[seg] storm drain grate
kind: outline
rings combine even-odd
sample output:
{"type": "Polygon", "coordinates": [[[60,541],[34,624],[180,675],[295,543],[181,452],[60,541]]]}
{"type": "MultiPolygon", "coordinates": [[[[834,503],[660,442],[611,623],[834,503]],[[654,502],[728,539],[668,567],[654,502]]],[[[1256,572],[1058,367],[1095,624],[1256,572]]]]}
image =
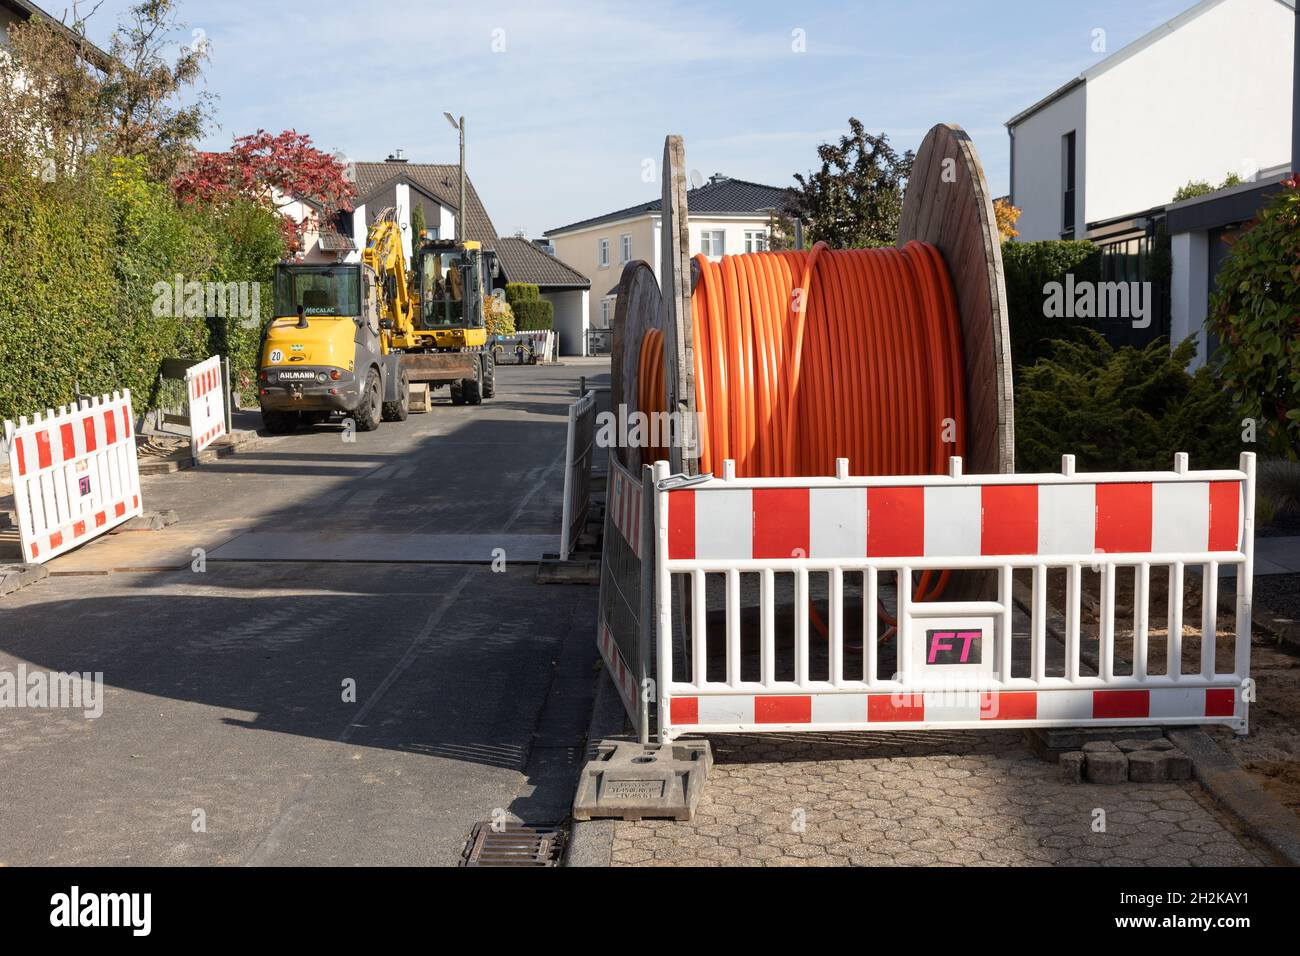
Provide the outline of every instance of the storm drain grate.
{"type": "Polygon", "coordinates": [[[461,865],[467,867],[488,867],[519,866],[538,867],[557,866],[564,841],[564,831],[557,826],[508,824],[494,831],[492,822],[475,823],[466,847],[461,865]]]}

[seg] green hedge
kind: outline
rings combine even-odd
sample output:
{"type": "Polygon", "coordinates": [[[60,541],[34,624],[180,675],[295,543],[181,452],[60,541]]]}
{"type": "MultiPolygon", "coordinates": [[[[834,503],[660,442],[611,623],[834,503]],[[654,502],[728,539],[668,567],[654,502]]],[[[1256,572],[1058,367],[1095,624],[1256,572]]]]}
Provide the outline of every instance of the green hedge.
{"type": "Polygon", "coordinates": [[[536,301],[523,301],[516,304],[512,307],[514,313],[516,329],[520,331],[545,331],[553,328],[553,303],[543,300],[536,301]]]}
{"type": "MultiPolygon", "coordinates": [[[[76,385],[84,395],[131,388],[137,412],[143,412],[154,395],[161,359],[170,356],[201,358],[218,351],[231,357],[236,376],[255,370],[258,328],[246,328],[239,317],[213,319],[154,314],[155,283],[174,281],[269,282],[273,265],[285,252],[276,213],[244,202],[221,208],[177,205],[168,184],[150,180],[141,163],[116,160],[91,166],[78,178],[46,181],[15,165],[0,166],[0,418],[14,418],[71,402],[76,385]]],[[[261,316],[269,315],[271,290],[268,284],[260,288],[261,316]]]]}
{"type": "Polygon", "coordinates": [[[505,290],[507,302],[514,309],[519,303],[528,302],[535,302],[540,300],[540,293],[539,288],[536,284],[528,283],[507,283],[505,290]]]}
{"type": "Polygon", "coordinates": [[[1076,282],[1101,280],[1101,254],[1098,246],[1086,241],[1047,241],[1031,242],[1009,241],[1002,245],[1005,280],[1008,298],[1012,361],[1016,370],[1030,365],[1051,353],[1051,343],[1058,340],[1079,342],[1087,340],[1086,331],[1091,325],[1085,321],[1061,318],[1049,318],[1044,315],[1044,287],[1051,282],[1065,283],[1067,274],[1073,274],[1076,282]]]}
{"type": "Polygon", "coordinates": [[[506,299],[514,316],[515,329],[519,331],[543,331],[553,329],[553,306],[551,302],[541,299],[539,288],[535,283],[508,283],[505,288],[506,299]]]}

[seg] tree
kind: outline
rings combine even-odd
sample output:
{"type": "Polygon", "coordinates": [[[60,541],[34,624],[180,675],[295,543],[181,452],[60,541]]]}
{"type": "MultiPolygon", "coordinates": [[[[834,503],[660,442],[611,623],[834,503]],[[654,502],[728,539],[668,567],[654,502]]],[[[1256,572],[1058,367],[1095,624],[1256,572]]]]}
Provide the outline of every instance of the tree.
{"type": "Polygon", "coordinates": [[[218,204],[237,198],[249,199],[281,214],[286,237],[291,249],[299,248],[304,233],[338,212],[350,210],[355,188],[348,178],[346,168],[336,157],[314,147],[309,136],[289,130],[274,134],[259,129],[256,133],[235,138],[231,150],[224,152],[200,152],[172,181],[173,188],[183,202],[201,202],[218,204]],[[298,223],[285,214],[286,208],[301,199],[309,200],[321,211],[311,210],[298,223]]]}
{"type": "Polygon", "coordinates": [[[0,149],[5,157],[26,168],[39,171],[47,181],[84,169],[86,156],[97,147],[107,126],[100,102],[101,81],[84,38],[84,22],[76,21],[66,31],[37,13],[27,21],[10,26],[7,50],[0,46],[0,149]]]}
{"type": "Polygon", "coordinates": [[[1190,181],[1176,191],[1171,201],[1177,202],[1210,194],[1220,190],[1240,185],[1244,182],[1238,174],[1230,172],[1219,186],[1215,187],[1205,180],[1196,180],[1190,181]]]}
{"type": "Polygon", "coordinates": [[[891,147],[885,134],[870,135],[858,119],[849,117],[850,132],[835,143],[823,143],[817,150],[821,163],[821,170],[793,176],[799,187],[792,191],[793,204],[792,213],[809,225],[809,241],[825,241],[836,249],[891,244],[896,241],[905,187],[911,173],[914,155],[910,150],[900,155],[891,147]]]}
{"type": "Polygon", "coordinates": [[[797,232],[795,219],[786,211],[788,206],[771,210],[769,214],[767,242],[766,247],[767,251],[778,251],[795,249],[797,232]]]}
{"type": "Polygon", "coordinates": [[[8,51],[0,51],[0,151],[53,179],[82,173],[90,155],[143,160],[152,176],[165,179],[188,154],[210,114],[211,94],[195,88],[209,53],[199,30],[174,60],[166,56],[176,33],[184,28],[175,18],[175,0],[144,0],[129,10],[125,25],[114,30],[107,57],[85,39],[89,15],[81,18],[74,4],[71,23],[62,26],[38,14],[10,29],[8,51]]]}
{"type": "Polygon", "coordinates": [[[1014,226],[1022,214],[1021,208],[1013,206],[1006,198],[998,198],[993,204],[997,228],[1001,239],[1005,241],[1019,237],[1019,233],[1014,226]]]}
{"type": "Polygon", "coordinates": [[[413,243],[417,246],[420,241],[423,233],[426,228],[423,201],[417,197],[412,207],[410,222],[412,238],[413,243]]]}
{"type": "Polygon", "coordinates": [[[190,42],[181,46],[176,60],[169,62],[165,55],[174,35],[186,27],[176,19],[176,0],[143,0],[129,10],[127,26],[115,31],[109,48],[110,60],[102,94],[109,111],[108,143],[115,155],[144,158],[152,174],[166,180],[178,167],[202,133],[206,122],[211,116],[212,93],[196,88],[209,55],[207,39],[200,29],[192,33],[190,42]],[[177,102],[182,93],[195,98],[186,106],[177,102]]]}
{"type": "Polygon", "coordinates": [[[1232,250],[1217,278],[1217,291],[1211,299],[1209,326],[1220,342],[1215,358],[1219,376],[1242,407],[1244,416],[1253,420],[1273,451],[1292,460],[1300,459],[1300,177],[1291,176],[1260,211],[1256,220],[1232,242],[1232,250]]]}

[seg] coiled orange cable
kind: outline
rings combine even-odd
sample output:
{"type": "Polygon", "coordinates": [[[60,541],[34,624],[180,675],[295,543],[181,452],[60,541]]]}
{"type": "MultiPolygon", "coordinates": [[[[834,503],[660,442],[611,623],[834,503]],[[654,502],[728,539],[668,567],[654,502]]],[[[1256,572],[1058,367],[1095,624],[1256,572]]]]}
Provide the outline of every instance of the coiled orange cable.
{"type": "MultiPolygon", "coordinates": [[[[722,257],[719,262],[696,256],[701,274],[692,298],[695,387],[701,472],[720,471],[723,460],[733,459],[738,477],[794,477],[834,475],[835,458],[847,458],[852,475],[918,475],[943,473],[950,455],[964,455],[966,417],[964,353],[955,296],[945,262],[935,246],[913,241],[900,248],[833,250],[820,242],[807,252],[771,252],[722,257]]],[[[666,411],[663,334],[655,328],[644,335],[638,362],[637,408],[645,413],[666,411]]],[[[922,575],[917,599],[931,598],[946,584],[946,571],[932,590],[928,572],[922,575]]],[[[667,457],[667,449],[652,448],[650,460],[667,457]]]]}

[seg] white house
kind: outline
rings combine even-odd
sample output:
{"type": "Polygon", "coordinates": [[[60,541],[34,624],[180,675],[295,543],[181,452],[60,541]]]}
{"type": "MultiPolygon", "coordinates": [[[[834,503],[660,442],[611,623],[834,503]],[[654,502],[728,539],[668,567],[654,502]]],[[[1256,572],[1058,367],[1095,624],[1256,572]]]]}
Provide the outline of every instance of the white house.
{"type": "MultiPolygon", "coordinates": [[[[593,294],[590,303],[590,328],[609,329],[614,313],[618,284],[625,264],[638,258],[651,266],[658,278],[661,252],[661,199],[657,199],[546,231],[545,235],[557,256],[591,280],[593,294]]],[[[703,253],[714,259],[726,254],[765,251],[772,214],[786,206],[786,189],[728,178],[715,173],[708,182],[688,192],[690,254],[703,253]]]]}
{"type": "MultiPolygon", "coordinates": [[[[1022,240],[1085,239],[1101,244],[1106,279],[1142,282],[1150,278],[1150,253],[1175,192],[1193,180],[1219,185],[1235,174],[1246,192],[1279,181],[1291,165],[1295,0],[1202,0],[1175,18],[1100,61],[1006,123],[1011,139],[1011,202],[1023,211],[1017,226],[1022,240]]],[[[1170,222],[1174,257],[1171,325],[1151,330],[1169,333],[1175,342],[1199,331],[1205,312],[1204,300],[1220,257],[1204,243],[1179,238],[1170,222]]]]}

